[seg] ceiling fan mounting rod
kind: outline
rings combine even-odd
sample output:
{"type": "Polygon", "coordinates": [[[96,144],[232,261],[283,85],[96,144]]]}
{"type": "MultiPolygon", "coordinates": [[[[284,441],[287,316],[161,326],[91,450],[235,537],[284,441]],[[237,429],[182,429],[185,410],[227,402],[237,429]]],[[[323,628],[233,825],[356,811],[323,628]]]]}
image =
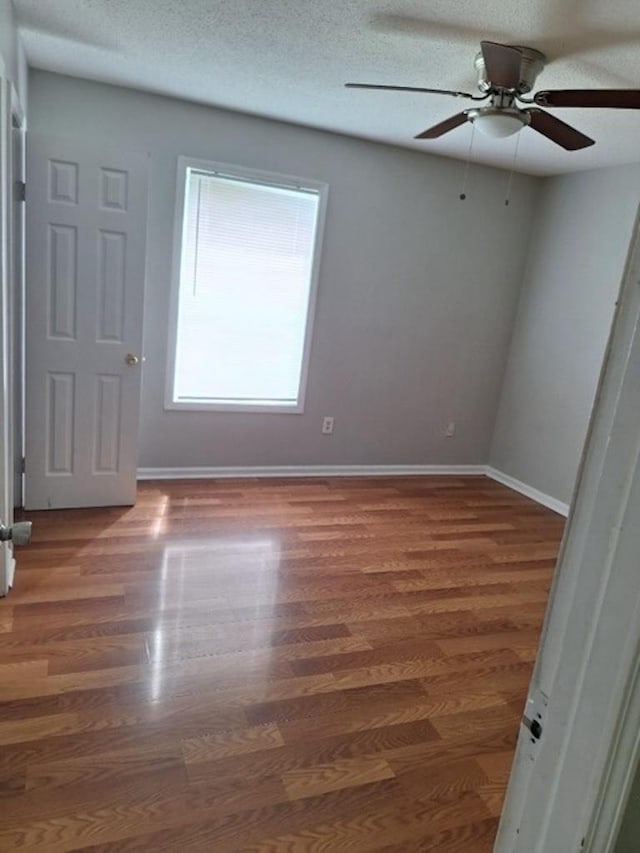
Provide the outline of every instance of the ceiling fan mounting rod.
{"type": "Polygon", "coordinates": [[[516,108],[516,95],[510,90],[500,89],[490,92],[491,103],[491,107],[498,109],[512,109],[516,108]]]}

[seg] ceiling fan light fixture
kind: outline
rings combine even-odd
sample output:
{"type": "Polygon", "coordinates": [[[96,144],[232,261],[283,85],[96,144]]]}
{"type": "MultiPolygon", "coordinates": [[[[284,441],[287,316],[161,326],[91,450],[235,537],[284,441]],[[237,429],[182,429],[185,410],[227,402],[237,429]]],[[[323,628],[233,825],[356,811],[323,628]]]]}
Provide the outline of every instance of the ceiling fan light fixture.
{"type": "Polygon", "coordinates": [[[513,135],[529,124],[529,118],[528,114],[515,109],[497,108],[488,107],[470,111],[468,115],[469,119],[480,132],[487,136],[494,138],[503,138],[513,135]]]}

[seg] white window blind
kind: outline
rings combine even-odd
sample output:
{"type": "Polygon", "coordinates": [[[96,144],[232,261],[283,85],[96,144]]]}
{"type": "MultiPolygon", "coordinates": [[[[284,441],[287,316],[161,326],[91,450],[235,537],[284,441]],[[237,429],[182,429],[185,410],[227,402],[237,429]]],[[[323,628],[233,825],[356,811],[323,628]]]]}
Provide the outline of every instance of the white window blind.
{"type": "Polygon", "coordinates": [[[176,339],[172,402],[198,405],[294,407],[299,404],[312,283],[321,194],[320,189],[278,185],[252,178],[210,172],[196,168],[185,169],[185,191],[177,306],[176,339]]]}

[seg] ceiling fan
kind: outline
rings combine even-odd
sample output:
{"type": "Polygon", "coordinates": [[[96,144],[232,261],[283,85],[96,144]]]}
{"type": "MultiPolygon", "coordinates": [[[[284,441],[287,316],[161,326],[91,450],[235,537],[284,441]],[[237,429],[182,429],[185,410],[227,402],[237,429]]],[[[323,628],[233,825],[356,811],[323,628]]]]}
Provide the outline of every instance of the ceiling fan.
{"type": "Polygon", "coordinates": [[[344,84],[349,88],[373,89],[441,94],[478,101],[490,101],[489,105],[467,109],[441,122],[417,135],[415,139],[435,139],[469,121],[482,132],[493,137],[507,137],[528,126],[570,152],[594,145],[594,140],[539,107],[560,107],[640,109],[640,90],[571,90],[539,91],[530,99],[523,97],[533,90],[537,76],[545,66],[545,56],[533,48],[501,44],[482,40],[481,49],[475,59],[480,95],[457,91],[415,87],[356,83],[344,84]]]}

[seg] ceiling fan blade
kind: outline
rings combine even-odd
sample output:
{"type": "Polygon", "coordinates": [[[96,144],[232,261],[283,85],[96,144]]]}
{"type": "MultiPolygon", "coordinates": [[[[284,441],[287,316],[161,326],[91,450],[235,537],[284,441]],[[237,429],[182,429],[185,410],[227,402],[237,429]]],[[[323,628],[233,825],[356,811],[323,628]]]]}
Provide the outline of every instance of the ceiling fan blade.
{"type": "Polygon", "coordinates": [[[640,90],[624,89],[620,90],[567,90],[545,91],[538,92],[534,97],[534,102],[540,106],[557,107],[611,108],[616,109],[640,109],[640,90]]]}
{"type": "Polygon", "coordinates": [[[433,139],[441,136],[463,124],[468,120],[466,111],[463,111],[435,125],[419,134],[414,137],[416,139],[433,139]]]}
{"type": "Polygon", "coordinates": [[[594,140],[581,133],[574,128],[550,114],[538,109],[534,108],[527,111],[530,118],[530,127],[565,149],[570,151],[583,149],[595,144],[594,140]]]}
{"type": "Polygon", "coordinates": [[[487,77],[493,86],[509,89],[516,89],[520,83],[522,54],[518,48],[487,41],[481,41],[481,48],[487,77]]]}
{"type": "Polygon", "coordinates": [[[359,83],[346,83],[344,87],[349,88],[383,90],[412,92],[447,95],[455,97],[460,97],[475,100],[484,100],[487,96],[480,98],[469,93],[459,91],[403,86],[375,84],[359,83]]]}

